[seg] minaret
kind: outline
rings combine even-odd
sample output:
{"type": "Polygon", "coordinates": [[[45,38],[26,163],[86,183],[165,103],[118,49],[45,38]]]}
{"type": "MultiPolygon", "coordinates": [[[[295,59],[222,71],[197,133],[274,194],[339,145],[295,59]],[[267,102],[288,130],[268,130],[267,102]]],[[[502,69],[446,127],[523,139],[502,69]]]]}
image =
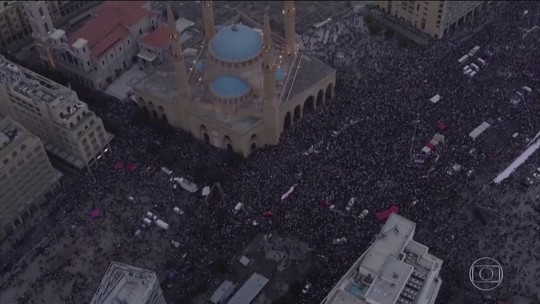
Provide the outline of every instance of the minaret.
{"type": "Polygon", "coordinates": [[[200,1],[202,6],[202,10],[204,27],[204,34],[205,42],[208,43],[215,33],[214,16],[212,4],[212,1],[200,1]]]}
{"type": "Polygon", "coordinates": [[[52,47],[53,42],[51,40],[49,35],[56,31],[53,24],[52,19],[49,13],[46,1],[25,1],[24,6],[29,21],[32,29],[32,36],[34,39],[35,43],[39,48],[42,59],[47,61],[51,69],[56,69],[56,65],[52,47]]]}
{"type": "Polygon", "coordinates": [[[168,24],[171,31],[170,35],[172,56],[172,62],[174,66],[176,79],[176,84],[179,95],[177,102],[179,108],[182,126],[185,130],[189,129],[188,114],[189,108],[189,104],[191,97],[191,88],[189,84],[184,55],[180,39],[180,36],[176,28],[176,24],[170,3],[167,3],[167,14],[168,24]]]}
{"type": "Polygon", "coordinates": [[[263,65],[262,69],[263,77],[263,91],[265,103],[264,102],[263,119],[267,129],[267,144],[274,145],[278,144],[281,131],[281,126],[279,122],[279,101],[276,92],[276,88],[275,73],[276,69],[275,64],[274,49],[272,41],[269,17],[267,12],[265,11],[263,29],[263,65]]]}
{"type": "Polygon", "coordinates": [[[296,55],[297,51],[297,46],[295,30],[295,15],[296,11],[294,5],[294,1],[284,1],[284,7],[283,11],[285,28],[285,53],[287,56],[296,55]]]}

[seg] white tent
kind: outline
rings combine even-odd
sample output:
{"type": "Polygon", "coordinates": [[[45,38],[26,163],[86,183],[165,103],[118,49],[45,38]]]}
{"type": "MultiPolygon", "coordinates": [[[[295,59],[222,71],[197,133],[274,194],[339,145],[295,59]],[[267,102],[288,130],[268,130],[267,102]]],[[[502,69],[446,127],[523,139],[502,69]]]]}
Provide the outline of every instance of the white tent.
{"type": "Polygon", "coordinates": [[[484,122],[482,123],[472,131],[469,134],[470,137],[474,140],[480,135],[487,129],[490,127],[490,124],[486,123],[488,122],[484,122]]]}

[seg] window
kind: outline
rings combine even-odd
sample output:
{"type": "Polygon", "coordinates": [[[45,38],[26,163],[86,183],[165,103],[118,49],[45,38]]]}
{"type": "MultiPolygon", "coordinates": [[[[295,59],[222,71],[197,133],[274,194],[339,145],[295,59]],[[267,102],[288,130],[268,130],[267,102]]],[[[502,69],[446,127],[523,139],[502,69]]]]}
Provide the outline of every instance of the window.
{"type": "Polygon", "coordinates": [[[103,59],[102,63],[103,67],[105,65],[105,61],[103,59]]]}
{"type": "Polygon", "coordinates": [[[17,152],[15,151],[12,152],[12,157],[15,157],[17,154],[17,152]]]}
{"type": "Polygon", "coordinates": [[[111,52],[110,57],[113,58],[113,53],[112,54],[111,52]]]}
{"type": "Polygon", "coordinates": [[[130,40],[129,39],[127,40],[128,44],[130,44],[130,40]]]}
{"type": "Polygon", "coordinates": [[[9,158],[8,160],[7,158],[3,160],[3,164],[7,164],[9,162],[9,158]]]}
{"type": "Polygon", "coordinates": [[[122,47],[120,45],[119,50],[120,51],[122,51],[122,47]]]}
{"type": "Polygon", "coordinates": [[[87,61],[87,66],[90,66],[90,61],[87,61]]]}
{"type": "Polygon", "coordinates": [[[142,29],[139,29],[139,34],[142,34],[142,29]]]}
{"type": "Polygon", "coordinates": [[[22,144],[24,145],[21,145],[21,151],[24,151],[26,149],[26,145],[22,144]]]}
{"type": "Polygon", "coordinates": [[[44,17],[44,12],[42,8],[40,6],[39,11],[39,13],[41,17],[44,17]]]}
{"type": "Polygon", "coordinates": [[[420,5],[421,4],[417,4],[417,11],[419,11],[420,5]]]}
{"type": "MultiPolygon", "coordinates": [[[[30,14],[31,18],[35,18],[34,17],[32,13],[31,10],[28,10],[29,14],[30,14]]],[[[7,4],[6,2],[5,4],[7,4]]]]}
{"type": "Polygon", "coordinates": [[[47,22],[45,22],[44,25],[45,30],[48,34],[50,31],[50,30],[49,26],[47,22]]]}

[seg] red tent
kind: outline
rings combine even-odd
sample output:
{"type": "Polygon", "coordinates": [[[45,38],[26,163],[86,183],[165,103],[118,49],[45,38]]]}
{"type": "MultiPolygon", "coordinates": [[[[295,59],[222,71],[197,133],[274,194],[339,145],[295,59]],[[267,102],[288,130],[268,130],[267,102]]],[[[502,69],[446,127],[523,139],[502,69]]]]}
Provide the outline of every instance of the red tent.
{"type": "Polygon", "coordinates": [[[378,220],[383,220],[388,218],[393,213],[398,213],[400,209],[398,206],[392,206],[386,210],[376,213],[376,216],[378,220]]]}
{"type": "Polygon", "coordinates": [[[115,169],[120,170],[118,169],[123,169],[124,167],[124,163],[121,161],[119,160],[115,162],[113,166],[115,169]]]}
{"type": "Polygon", "coordinates": [[[325,199],[323,199],[320,203],[321,207],[326,208],[328,208],[331,204],[330,200],[327,198],[325,199]]]}
{"type": "Polygon", "coordinates": [[[264,211],[262,215],[266,218],[274,216],[272,215],[274,214],[270,211],[264,211]]]}
{"type": "Polygon", "coordinates": [[[126,165],[126,169],[131,172],[132,171],[134,171],[135,170],[137,166],[136,163],[129,163],[126,165]]]}
{"type": "Polygon", "coordinates": [[[90,215],[92,219],[95,219],[101,217],[102,215],[101,211],[98,209],[93,209],[95,210],[90,211],[90,215]]]}
{"type": "Polygon", "coordinates": [[[444,131],[446,128],[446,126],[444,122],[440,122],[437,127],[439,129],[437,130],[444,131]]]}

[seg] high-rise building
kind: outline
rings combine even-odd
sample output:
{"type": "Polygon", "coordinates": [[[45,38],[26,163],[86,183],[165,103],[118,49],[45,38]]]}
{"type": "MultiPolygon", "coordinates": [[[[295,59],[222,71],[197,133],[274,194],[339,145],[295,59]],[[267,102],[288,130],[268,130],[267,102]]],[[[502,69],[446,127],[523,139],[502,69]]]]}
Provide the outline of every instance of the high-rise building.
{"type": "Polygon", "coordinates": [[[53,19],[46,1],[28,1],[25,6],[32,28],[33,34],[41,59],[54,69],[58,69],[70,79],[92,89],[104,89],[124,71],[137,62],[137,55],[139,51],[137,42],[142,35],[151,31],[157,27],[158,17],[151,9],[149,1],[105,1],[95,9],[82,26],[72,31],[67,32],[52,26],[53,19]]]}
{"type": "Polygon", "coordinates": [[[52,167],[41,141],[22,126],[11,119],[0,117],[0,210],[0,239],[2,239],[19,224],[44,200],[43,196],[58,185],[61,174],[52,167]]]}
{"type": "Polygon", "coordinates": [[[450,31],[470,18],[473,18],[474,14],[491,1],[376,1],[377,7],[387,14],[395,18],[407,23],[417,29],[437,39],[441,39],[450,31]]]}
{"type": "Polygon", "coordinates": [[[151,271],[116,262],[112,262],[101,282],[90,304],[116,304],[120,303],[131,304],[166,304],[156,274],[151,271]]]}
{"type": "Polygon", "coordinates": [[[76,92],[69,88],[61,85],[11,62],[0,56],[0,112],[11,117],[41,139],[46,149],[49,153],[79,169],[89,169],[111,149],[109,143],[114,136],[106,131],[100,118],[88,109],[87,104],[79,100],[76,92]]]}
{"type": "Polygon", "coordinates": [[[169,123],[173,127],[189,132],[197,138],[211,145],[247,156],[256,148],[278,144],[282,132],[308,112],[333,98],[337,71],[298,49],[295,28],[296,11],[293,0],[283,2],[284,38],[271,30],[269,17],[266,13],[263,22],[259,23],[241,13],[222,26],[215,26],[212,1],[200,1],[203,16],[204,38],[185,49],[181,42],[180,32],[176,29],[172,9],[168,6],[167,13],[170,32],[171,64],[163,64],[150,74],[133,85],[135,101],[141,109],[146,109],[153,119],[169,123]]]}
{"type": "Polygon", "coordinates": [[[434,304],[442,282],[438,274],[444,261],[428,253],[428,247],[413,240],[416,225],[417,224],[395,213],[390,216],[373,243],[361,256],[339,281],[322,302],[324,304],[434,304]]]}
{"type": "MultiPolygon", "coordinates": [[[[24,9],[24,1],[0,1],[0,49],[30,41],[32,30],[31,26],[24,9]]],[[[69,19],[100,3],[102,1],[44,1],[51,12],[51,17],[52,25],[59,26],[64,23],[69,19]]]]}

